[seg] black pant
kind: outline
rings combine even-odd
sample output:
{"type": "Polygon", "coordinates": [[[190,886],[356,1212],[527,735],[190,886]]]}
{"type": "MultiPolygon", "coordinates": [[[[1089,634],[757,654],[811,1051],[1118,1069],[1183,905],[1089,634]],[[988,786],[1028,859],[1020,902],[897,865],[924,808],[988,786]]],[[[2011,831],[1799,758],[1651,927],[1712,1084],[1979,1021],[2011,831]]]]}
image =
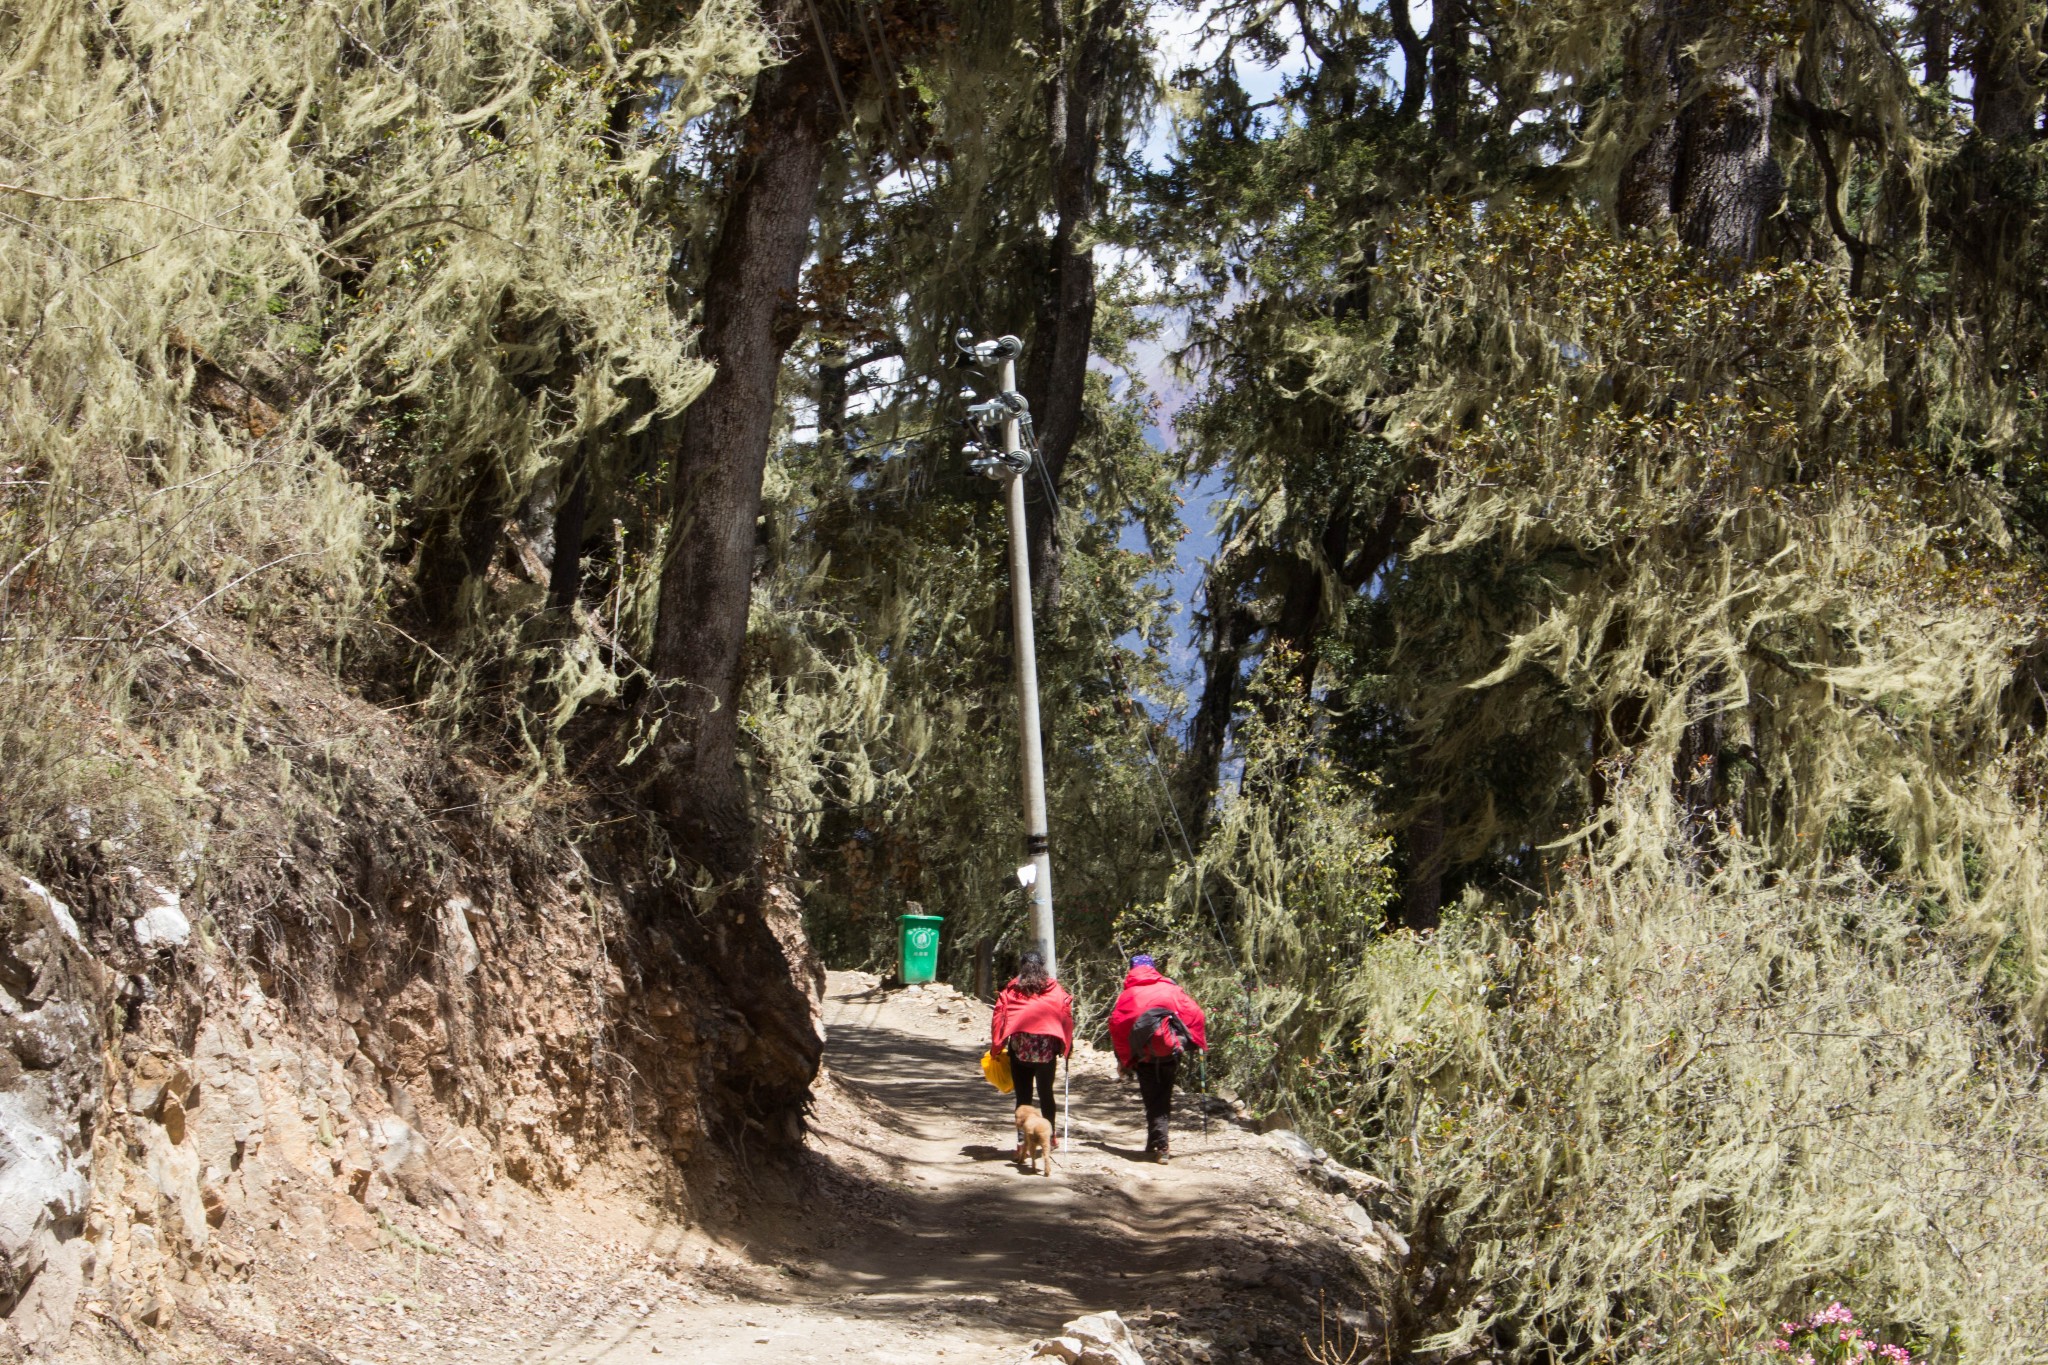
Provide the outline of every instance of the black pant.
{"type": "Polygon", "coordinates": [[[1165,1150],[1169,1147],[1169,1124],[1172,1096],[1176,1078],[1178,1056],[1140,1061],[1133,1066],[1145,1108],[1147,1132],[1146,1152],[1165,1150]]]}
{"type": "Polygon", "coordinates": [[[1032,1093],[1035,1084],[1039,1098],[1036,1103],[1043,1116],[1050,1122],[1056,1116],[1055,1093],[1055,1078],[1059,1063],[1056,1059],[1038,1063],[1019,1062],[1012,1052],[1011,1067],[1014,1085],[1014,1105],[1033,1104],[1032,1093]]]}

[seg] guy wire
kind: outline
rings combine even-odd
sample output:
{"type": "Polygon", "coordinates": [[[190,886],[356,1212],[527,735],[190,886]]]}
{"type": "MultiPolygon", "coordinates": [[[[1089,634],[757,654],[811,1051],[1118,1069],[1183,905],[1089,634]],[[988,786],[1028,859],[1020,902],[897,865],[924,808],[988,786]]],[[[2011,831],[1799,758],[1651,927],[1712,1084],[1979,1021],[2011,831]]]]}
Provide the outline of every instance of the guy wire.
{"type": "MultiPolygon", "coordinates": [[[[1148,714],[1140,723],[1146,741],[1151,771],[1160,789],[1192,875],[1196,878],[1196,891],[1209,914],[1218,939],[1243,995],[1247,1021],[1255,1027],[1262,1027],[1262,1018],[1253,993],[1246,984],[1246,969],[1237,956],[1207,888],[1198,857],[1177,808],[1177,803],[1163,772],[1148,714]]],[[[1034,429],[1026,422],[1026,438],[1049,501],[1055,529],[1062,510],[1057,493],[1040,457],[1034,429]]],[[[1112,676],[1117,686],[1137,711],[1144,711],[1143,704],[1133,697],[1114,663],[1115,642],[1107,633],[1107,626],[1098,615],[1090,620],[1112,660],[1112,676]]],[[[1170,847],[1172,839],[1162,819],[1159,830],[1170,847]]]]}

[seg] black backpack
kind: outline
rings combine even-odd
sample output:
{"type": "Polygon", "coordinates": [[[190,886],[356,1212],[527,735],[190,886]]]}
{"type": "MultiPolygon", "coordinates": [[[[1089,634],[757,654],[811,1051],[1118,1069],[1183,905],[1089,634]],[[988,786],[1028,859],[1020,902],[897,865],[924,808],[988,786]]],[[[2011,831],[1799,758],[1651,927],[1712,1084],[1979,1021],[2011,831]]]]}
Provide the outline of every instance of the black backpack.
{"type": "Polygon", "coordinates": [[[1192,1041],[1192,1036],[1186,1025],[1168,1006],[1158,1006],[1144,1012],[1134,1020],[1130,1037],[1130,1050],[1135,1061],[1158,1061],[1177,1057],[1192,1041]]]}

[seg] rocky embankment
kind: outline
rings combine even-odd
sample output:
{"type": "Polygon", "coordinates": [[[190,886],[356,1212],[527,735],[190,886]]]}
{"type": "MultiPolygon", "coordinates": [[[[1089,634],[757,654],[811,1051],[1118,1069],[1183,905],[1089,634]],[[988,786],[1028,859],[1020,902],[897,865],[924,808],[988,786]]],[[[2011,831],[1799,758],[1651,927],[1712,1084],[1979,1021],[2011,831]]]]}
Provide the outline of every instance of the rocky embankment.
{"type": "MultiPolygon", "coordinates": [[[[150,659],[137,685],[168,708],[241,710],[245,757],[205,790],[160,793],[184,815],[169,849],[126,827],[109,837],[79,811],[76,842],[26,867],[0,862],[0,1359],[57,1352],[116,1358],[253,1339],[303,1342],[308,1271],[358,1254],[374,1300],[376,1257],[500,1248],[510,1223],[570,1188],[632,1189],[633,1204],[676,1216],[734,1216],[747,1154],[790,1149],[800,1134],[762,1125],[756,1087],[788,1087],[788,1047],[758,1027],[759,982],[740,998],[722,986],[718,955],[751,931],[796,1000],[811,983],[793,900],[770,897],[766,926],[704,925],[681,889],[650,876],[644,826],[631,813],[517,808],[506,797],[516,784],[449,755],[314,669],[215,638],[150,659]]],[[[132,771],[173,782],[159,754],[109,725],[132,771]]]]}

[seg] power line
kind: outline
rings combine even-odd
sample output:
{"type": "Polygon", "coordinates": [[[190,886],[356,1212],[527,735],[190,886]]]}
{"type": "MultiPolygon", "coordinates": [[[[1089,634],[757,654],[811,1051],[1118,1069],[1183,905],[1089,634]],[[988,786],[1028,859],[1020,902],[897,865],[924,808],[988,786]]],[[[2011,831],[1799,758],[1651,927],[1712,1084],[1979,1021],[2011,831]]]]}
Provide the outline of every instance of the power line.
{"type": "MultiPolygon", "coordinates": [[[[1246,971],[1231,945],[1230,938],[1206,886],[1198,856],[1177,809],[1177,804],[1164,772],[1149,717],[1141,722],[1150,760],[1150,767],[1187,859],[1187,866],[1196,880],[1196,892],[1208,912],[1221,947],[1244,996],[1247,1019],[1252,1025],[1263,1028],[1263,1021],[1251,990],[1245,985],[1246,971]]],[[[1034,429],[1027,416],[1021,429],[1050,504],[1054,532],[1063,509],[1041,455],[1034,429]]],[[[1115,639],[1109,635],[1106,620],[1098,614],[1090,618],[1104,649],[1112,657],[1112,676],[1127,699],[1133,702],[1135,710],[1144,711],[1143,704],[1132,697],[1114,664],[1115,639]]],[[[1172,840],[1154,802],[1154,812],[1163,838],[1171,848],[1172,840]]]]}
{"type": "MultiPolygon", "coordinates": [[[[907,156],[907,139],[903,134],[900,120],[891,119],[889,102],[885,97],[882,108],[885,127],[889,128],[899,164],[904,167],[906,178],[915,183],[912,167],[920,163],[907,156]]],[[[881,48],[887,72],[900,84],[901,66],[889,46],[885,27],[879,14],[875,15],[875,37],[881,48]]],[[[864,45],[869,45],[870,59],[874,60],[874,46],[867,43],[867,23],[865,13],[856,8],[856,14],[864,45]]],[[[921,193],[929,200],[934,197],[933,181],[928,170],[921,193]]]]}
{"type": "MultiPolygon", "coordinates": [[[[1006,466],[1011,480],[1022,476],[1016,456],[1035,468],[1046,495],[1055,535],[1063,511],[1024,399],[1009,386],[1005,382],[996,398],[970,408],[970,418],[985,428],[1000,420],[1007,425],[1003,451],[977,458],[976,467],[1000,478],[1006,466]]],[[[1148,712],[1142,723],[1152,772],[1195,881],[1195,892],[1209,915],[1220,946],[1239,985],[1249,1029],[1263,1029],[1263,1019],[1247,977],[1246,967],[1235,951],[1203,877],[1201,865],[1163,770],[1148,712]]],[[[1120,691],[1142,711],[1142,703],[1135,703],[1116,663],[1116,642],[1105,618],[1098,614],[1090,620],[1110,664],[1112,677],[1120,691]]],[[[1154,814],[1171,855],[1173,839],[1154,802],[1154,814]]],[[[1022,529],[1013,525],[1013,537],[1022,529]]]]}

